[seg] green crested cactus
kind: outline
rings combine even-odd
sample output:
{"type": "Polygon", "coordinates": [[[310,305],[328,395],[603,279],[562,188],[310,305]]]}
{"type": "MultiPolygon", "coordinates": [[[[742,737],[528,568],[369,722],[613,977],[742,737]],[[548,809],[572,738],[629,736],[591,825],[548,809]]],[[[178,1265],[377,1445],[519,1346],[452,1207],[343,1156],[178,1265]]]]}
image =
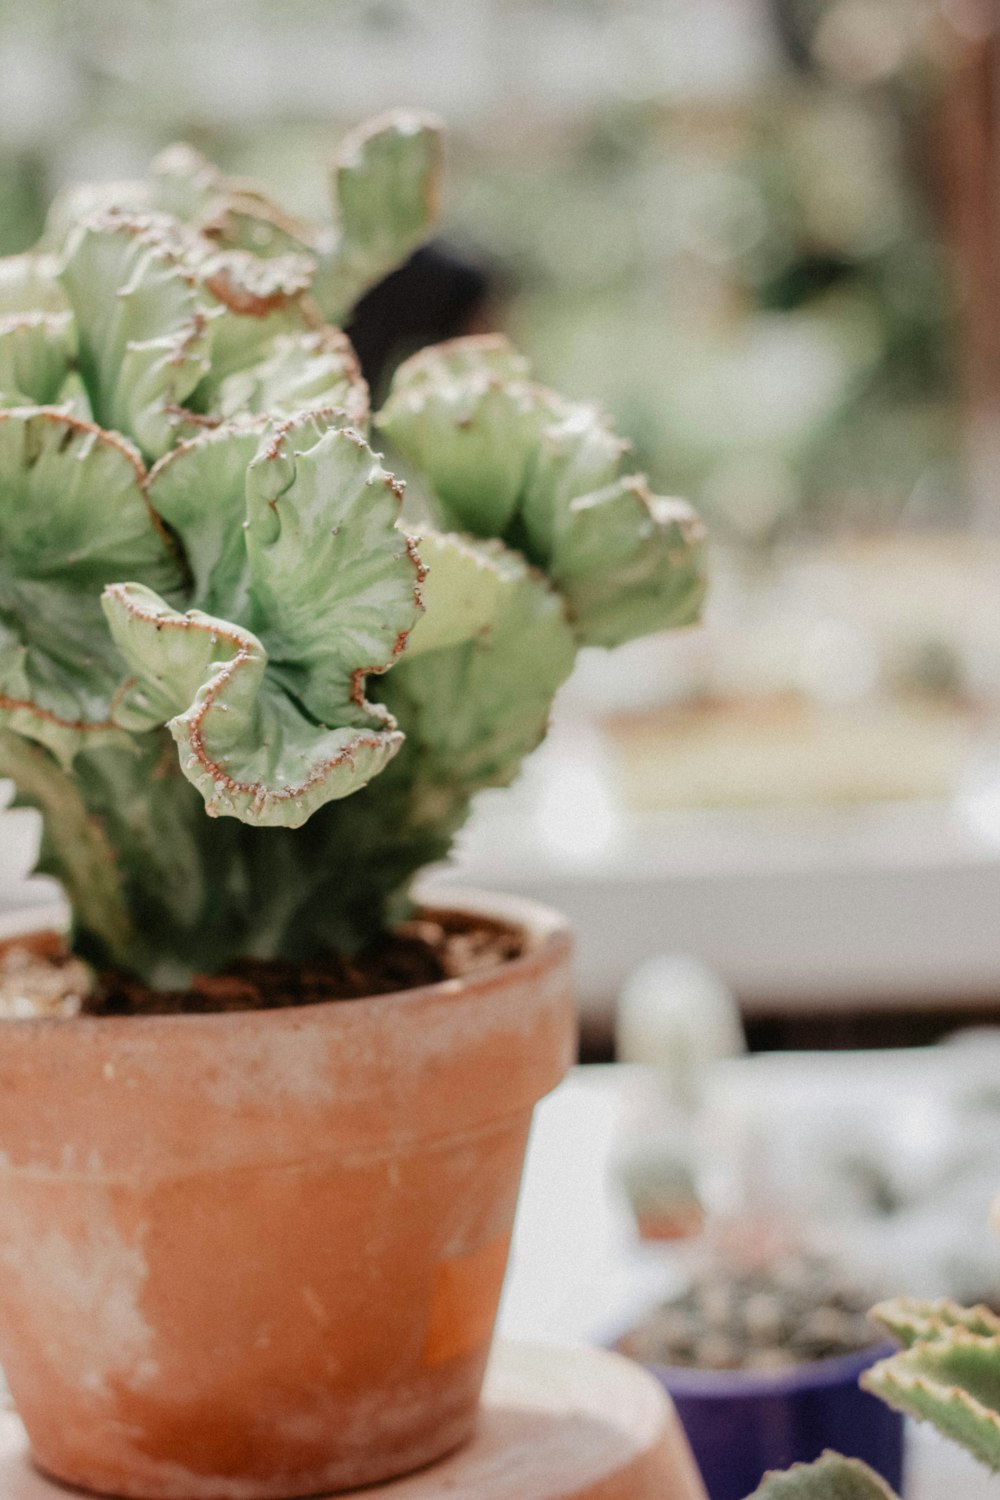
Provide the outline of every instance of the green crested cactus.
{"type": "Polygon", "coordinates": [[[419,502],[402,510],[402,487],[369,444],[368,393],[347,339],[331,322],[426,233],[433,213],[440,139],[434,123],[409,115],[385,118],[350,139],[333,169],[333,226],[316,228],[291,220],[248,183],[227,179],[185,147],[164,153],[147,181],[71,192],[56,204],[39,250],[0,263],[0,771],[44,818],[40,868],[63,881],[72,903],[78,951],[170,986],[239,956],[309,958],[331,947],[352,952],[404,915],[413,874],[446,853],[479,788],[508,783],[544,733],[552,698],[584,643],[608,645],[696,618],[704,586],[702,528],[684,503],[651,496],[598,412],[537,387],[505,340],[472,337],[417,356],[399,370],[377,424],[411,480],[419,502]]]}

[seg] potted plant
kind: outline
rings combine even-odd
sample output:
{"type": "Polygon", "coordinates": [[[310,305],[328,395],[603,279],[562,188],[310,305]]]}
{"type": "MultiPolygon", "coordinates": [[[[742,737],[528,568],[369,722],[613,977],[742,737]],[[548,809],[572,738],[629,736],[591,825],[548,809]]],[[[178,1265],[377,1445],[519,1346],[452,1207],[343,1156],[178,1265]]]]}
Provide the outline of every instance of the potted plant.
{"type": "MultiPolygon", "coordinates": [[[[875,1366],[861,1378],[866,1388],[903,1413],[928,1421],[994,1472],[1000,1465],[1000,1317],[983,1305],[966,1309],[946,1299],[931,1301],[897,1297],[874,1308],[872,1316],[904,1347],[875,1366]]],[[[830,1452],[812,1464],[794,1466],[789,1472],[769,1474],[750,1500],[898,1500],[892,1490],[865,1464],[830,1452]]]]}
{"type": "Polygon", "coordinates": [[[831,1446],[867,1461],[882,1477],[898,1487],[903,1474],[903,1419],[857,1385],[860,1374],[893,1349],[866,1317],[868,1301],[829,1257],[787,1246],[763,1256],[738,1254],[731,1248],[702,1252],[682,1293],[652,1310],[616,1343],[619,1350],[643,1362],[673,1399],[711,1500],[742,1500],[766,1471],[817,1458],[831,1446]]]}
{"type": "Polygon", "coordinates": [[[72,192],[55,205],[43,246],[0,267],[0,771],[43,817],[41,868],[61,879],[73,907],[72,953],[90,965],[79,1016],[58,984],[56,1014],[9,1020],[0,1038],[0,1356],[40,1467],[61,1480],[124,1496],[270,1500],[374,1482],[431,1461],[470,1433],[495,1314],[531,1108],[570,1062],[569,937],[558,917],[519,903],[462,901],[454,912],[416,912],[408,892],[418,870],[445,855],[477,789],[508,782],[544,732],[550,702],[582,644],[607,645],[695,618],[703,591],[702,530],[685,504],[652,496],[596,410],[541,389],[502,337],[469,338],[420,353],[399,369],[378,417],[336,319],[425,233],[436,188],[438,129],[418,116],[395,115],[350,138],[333,170],[334,224],[306,225],[182,147],[161,156],[148,181],[72,192]],[[410,499],[370,445],[375,428],[414,480],[410,499]]]}

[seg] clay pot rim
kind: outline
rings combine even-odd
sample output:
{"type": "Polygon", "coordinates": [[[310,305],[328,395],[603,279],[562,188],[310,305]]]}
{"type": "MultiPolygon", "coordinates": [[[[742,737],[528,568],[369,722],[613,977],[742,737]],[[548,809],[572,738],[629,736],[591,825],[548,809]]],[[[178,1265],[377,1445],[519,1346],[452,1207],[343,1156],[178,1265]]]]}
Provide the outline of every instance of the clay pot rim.
{"type": "MultiPolygon", "coordinates": [[[[405,1009],[424,1003],[455,998],[472,991],[480,994],[554,965],[573,950],[572,924],[558,910],[531,899],[458,886],[452,890],[431,893],[426,901],[418,898],[418,911],[430,917],[479,917],[520,929],[525,934],[525,950],[516,957],[463,976],[444,979],[431,984],[351,998],[341,997],[266,1010],[262,1009],[146,1015],[9,1017],[0,1022],[4,1032],[14,1028],[23,1034],[34,1031],[96,1029],[108,1040],[121,1033],[134,1036],[140,1027],[147,1033],[158,1028],[169,1031],[194,1026],[223,1029],[234,1024],[268,1027],[278,1018],[315,1017],[349,1011],[356,1017],[360,1008],[405,1009]]],[[[0,950],[28,939],[44,940],[54,935],[62,942],[65,936],[50,929],[30,929],[0,940],[0,950]]]]}

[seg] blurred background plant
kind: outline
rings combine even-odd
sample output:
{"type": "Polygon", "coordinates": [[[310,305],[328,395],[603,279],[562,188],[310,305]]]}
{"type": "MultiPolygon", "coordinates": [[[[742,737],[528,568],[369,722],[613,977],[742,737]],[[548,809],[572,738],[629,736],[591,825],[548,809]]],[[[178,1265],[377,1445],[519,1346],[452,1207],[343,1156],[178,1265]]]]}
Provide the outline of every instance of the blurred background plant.
{"type": "Polygon", "coordinates": [[[490,276],[493,320],[502,320],[531,356],[541,378],[605,401],[657,481],[688,493],[715,518],[720,537],[764,546],[796,530],[853,523],[869,529],[900,517],[956,523],[967,501],[956,475],[954,297],[945,269],[946,239],[930,173],[923,170],[932,102],[949,89],[955,28],[972,6],[904,0],[489,0],[471,7],[452,0],[344,0],[334,8],[314,0],[170,0],[9,0],[0,10],[5,83],[0,104],[0,253],[24,248],[40,231],[43,203],[68,179],[136,175],[163,143],[183,135],[230,169],[268,177],[303,211],[318,210],[323,189],[315,147],[358,117],[401,99],[446,114],[454,141],[444,233],[490,276]]]}

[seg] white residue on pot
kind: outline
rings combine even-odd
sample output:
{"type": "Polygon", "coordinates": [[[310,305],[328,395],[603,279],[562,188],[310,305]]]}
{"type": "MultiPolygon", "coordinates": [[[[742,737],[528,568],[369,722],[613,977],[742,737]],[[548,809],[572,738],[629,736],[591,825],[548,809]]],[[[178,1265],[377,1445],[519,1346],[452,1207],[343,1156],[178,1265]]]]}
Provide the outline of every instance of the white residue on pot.
{"type": "Polygon", "coordinates": [[[159,1369],[153,1354],[154,1335],[141,1310],[142,1291],[149,1272],[142,1248],[123,1239],[109,1209],[106,1215],[96,1203],[92,1206],[86,1233],[72,1241],[59,1232],[39,1233],[33,1214],[8,1202],[5,1209],[6,1224],[0,1256],[5,1274],[22,1282],[23,1302],[48,1348],[51,1362],[70,1381],[101,1399],[116,1382],[139,1389],[156,1378],[159,1369]]]}

